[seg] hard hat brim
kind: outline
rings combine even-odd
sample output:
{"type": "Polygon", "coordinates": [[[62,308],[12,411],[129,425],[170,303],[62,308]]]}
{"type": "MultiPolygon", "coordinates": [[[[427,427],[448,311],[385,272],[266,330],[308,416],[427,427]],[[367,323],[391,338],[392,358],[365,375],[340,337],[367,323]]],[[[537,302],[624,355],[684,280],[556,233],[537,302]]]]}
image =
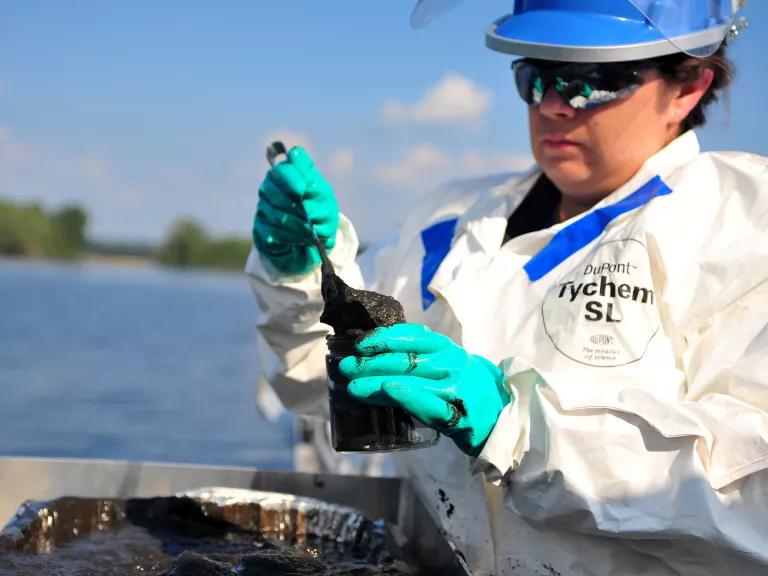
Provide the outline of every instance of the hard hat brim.
{"type": "Polygon", "coordinates": [[[725,26],[715,27],[669,39],[646,21],[572,11],[537,10],[519,14],[506,16],[493,23],[486,31],[486,47],[502,53],[547,60],[593,63],[641,60],[690,50],[711,44],[719,44],[725,33],[725,26]]]}

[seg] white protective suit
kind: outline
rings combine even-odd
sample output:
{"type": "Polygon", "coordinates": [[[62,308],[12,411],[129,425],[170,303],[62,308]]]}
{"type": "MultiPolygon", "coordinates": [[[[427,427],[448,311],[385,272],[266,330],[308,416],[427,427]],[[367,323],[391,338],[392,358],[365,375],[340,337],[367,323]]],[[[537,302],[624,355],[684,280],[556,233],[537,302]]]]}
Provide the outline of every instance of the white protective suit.
{"type": "MultiPolygon", "coordinates": [[[[647,161],[633,178],[586,213],[565,222],[503,242],[507,220],[541,173],[537,171],[495,186],[439,190],[410,212],[397,242],[378,256],[376,290],[398,297],[410,322],[423,323],[504,367],[506,385],[517,399],[503,410],[480,457],[474,463],[445,438],[436,447],[397,454],[400,471],[412,479],[422,497],[476,574],[563,575],[768,575],[768,159],[743,153],[701,153],[694,132],[687,132],[647,161]]],[[[327,409],[324,328],[319,322],[319,272],[278,282],[255,253],[247,264],[261,312],[258,321],[266,376],[287,408],[320,414],[327,409]]],[[[354,259],[357,246],[353,227],[343,219],[334,256],[340,275],[351,284],[361,281],[354,259]]]]}

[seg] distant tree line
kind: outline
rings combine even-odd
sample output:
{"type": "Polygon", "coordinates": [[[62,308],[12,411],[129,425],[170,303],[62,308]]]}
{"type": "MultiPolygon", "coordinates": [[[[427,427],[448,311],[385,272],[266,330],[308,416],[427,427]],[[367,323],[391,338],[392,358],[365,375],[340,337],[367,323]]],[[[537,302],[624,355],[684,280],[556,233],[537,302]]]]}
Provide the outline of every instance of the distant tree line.
{"type": "Polygon", "coordinates": [[[85,232],[87,224],[87,214],[81,207],[73,205],[65,206],[55,211],[47,212],[37,203],[17,205],[0,199],[0,255],[57,258],[77,258],[82,252],[86,243],[85,232]]]}
{"type": "Polygon", "coordinates": [[[220,238],[212,238],[200,224],[190,219],[184,219],[176,222],[173,226],[163,245],[159,248],[157,255],[160,262],[167,265],[182,267],[209,267],[227,269],[242,269],[248,256],[251,246],[251,239],[247,238],[232,236],[220,238]]]}
{"type": "Polygon", "coordinates": [[[68,205],[48,212],[38,203],[16,204],[0,199],[0,256],[13,256],[37,258],[74,259],[89,255],[138,257],[177,267],[204,267],[237,270],[242,270],[251,247],[251,238],[232,236],[217,238],[211,237],[201,224],[191,219],[178,220],[172,227],[161,245],[157,246],[133,243],[93,241],[88,239],[86,233],[88,218],[86,211],[78,205],[68,205]]]}

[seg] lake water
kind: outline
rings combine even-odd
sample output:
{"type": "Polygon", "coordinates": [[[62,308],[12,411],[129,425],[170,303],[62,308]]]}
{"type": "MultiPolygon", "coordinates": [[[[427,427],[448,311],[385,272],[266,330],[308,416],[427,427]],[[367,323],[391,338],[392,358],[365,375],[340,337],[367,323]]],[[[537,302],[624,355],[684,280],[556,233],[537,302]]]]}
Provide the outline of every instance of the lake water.
{"type": "Polygon", "coordinates": [[[255,305],[245,275],[178,271],[159,268],[130,268],[85,264],[63,264],[0,260],[0,455],[57,456],[243,465],[270,468],[291,467],[292,423],[287,417],[274,424],[265,421],[256,411],[254,386],[257,370],[255,347],[255,305]]]}

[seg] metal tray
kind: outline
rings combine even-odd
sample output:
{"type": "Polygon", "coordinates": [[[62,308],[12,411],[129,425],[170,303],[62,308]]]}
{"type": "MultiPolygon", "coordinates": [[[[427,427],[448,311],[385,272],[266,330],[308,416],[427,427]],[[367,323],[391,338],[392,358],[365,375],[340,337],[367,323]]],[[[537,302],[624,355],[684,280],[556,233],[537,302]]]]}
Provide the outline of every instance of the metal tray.
{"type": "Polygon", "coordinates": [[[363,539],[376,540],[371,519],[380,519],[386,522],[388,545],[410,564],[426,574],[467,575],[469,571],[407,482],[397,479],[293,473],[234,468],[109,461],[0,458],[0,523],[8,519],[17,529],[39,513],[33,506],[16,510],[21,503],[28,500],[48,501],[63,497],[76,497],[125,500],[134,498],[183,496],[197,500],[208,514],[217,514],[224,520],[261,529],[291,538],[315,536],[346,542],[363,539]],[[213,490],[200,487],[217,486],[213,490]]]}

